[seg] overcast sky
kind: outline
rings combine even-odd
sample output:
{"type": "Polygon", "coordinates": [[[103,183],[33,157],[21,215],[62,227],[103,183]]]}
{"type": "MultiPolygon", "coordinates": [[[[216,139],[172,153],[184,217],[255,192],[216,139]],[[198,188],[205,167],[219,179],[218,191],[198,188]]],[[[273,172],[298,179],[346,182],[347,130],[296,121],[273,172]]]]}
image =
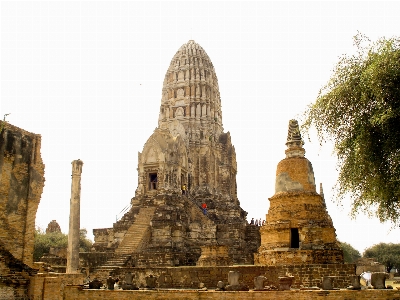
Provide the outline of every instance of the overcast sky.
{"type": "MultiPolygon", "coordinates": [[[[352,38],[359,31],[373,40],[398,35],[400,2],[299,2],[202,1],[167,2],[29,1],[1,1],[1,81],[0,115],[11,113],[7,119],[12,124],[42,136],[42,155],[45,165],[45,186],[37,214],[36,225],[44,229],[51,220],[57,220],[63,232],[68,233],[69,205],[71,181],[71,162],[77,158],[83,161],[81,208],[81,225],[91,233],[93,228],[111,227],[122,209],[129,204],[137,186],[137,156],[157,125],[163,79],[172,58],[181,45],[192,39],[201,45],[212,60],[219,82],[224,130],[230,131],[237,155],[238,169],[238,197],[249,218],[265,218],[269,205],[268,198],[274,194],[276,165],[284,157],[288,120],[298,117],[317,97],[319,89],[327,82],[338,59],[342,54],[355,52],[352,38]]],[[[331,191],[337,179],[336,160],[331,144],[320,146],[315,136],[311,134],[311,142],[305,137],[306,156],[313,164],[317,186],[323,182],[327,205],[340,241],[348,242],[361,252],[367,247],[380,242],[400,242],[399,229],[390,231],[390,224],[382,224],[361,214],[354,221],[348,216],[349,202],[337,207],[331,191]]]]}

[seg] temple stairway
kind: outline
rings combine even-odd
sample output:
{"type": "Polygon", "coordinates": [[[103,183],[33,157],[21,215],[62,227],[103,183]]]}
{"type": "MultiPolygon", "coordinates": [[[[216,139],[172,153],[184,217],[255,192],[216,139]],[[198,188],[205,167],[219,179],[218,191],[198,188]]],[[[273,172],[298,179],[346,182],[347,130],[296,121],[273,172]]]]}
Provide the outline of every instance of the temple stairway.
{"type": "Polygon", "coordinates": [[[123,267],[127,262],[131,256],[131,255],[140,245],[143,240],[150,229],[150,222],[154,214],[156,207],[141,207],[137,216],[133,224],[129,228],[125,234],[123,239],[116,250],[113,258],[108,259],[105,264],[96,268],[98,270],[112,270],[119,267],[123,267]]]}
{"type": "Polygon", "coordinates": [[[130,227],[125,234],[123,239],[115,251],[115,255],[126,255],[131,253],[135,251],[138,247],[147,233],[150,227],[150,222],[154,214],[156,207],[141,207],[135,221],[130,227]]]}

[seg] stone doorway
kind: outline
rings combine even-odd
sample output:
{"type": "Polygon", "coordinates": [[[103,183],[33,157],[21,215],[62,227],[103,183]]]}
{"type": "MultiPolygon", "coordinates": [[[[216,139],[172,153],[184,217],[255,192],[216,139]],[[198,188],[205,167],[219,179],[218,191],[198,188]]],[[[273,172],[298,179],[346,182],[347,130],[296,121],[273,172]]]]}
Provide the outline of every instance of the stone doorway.
{"type": "Polygon", "coordinates": [[[299,248],[299,233],[298,228],[291,228],[290,241],[290,248],[299,248]]]}

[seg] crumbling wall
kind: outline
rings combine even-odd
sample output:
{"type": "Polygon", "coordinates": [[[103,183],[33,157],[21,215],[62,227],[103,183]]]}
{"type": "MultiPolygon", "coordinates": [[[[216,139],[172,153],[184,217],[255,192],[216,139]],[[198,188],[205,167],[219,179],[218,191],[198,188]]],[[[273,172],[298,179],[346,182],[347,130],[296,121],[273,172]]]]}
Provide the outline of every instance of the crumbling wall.
{"type": "MultiPolygon", "coordinates": [[[[321,287],[323,276],[335,276],[334,285],[335,288],[347,288],[351,283],[349,276],[355,274],[355,264],[305,264],[303,265],[258,266],[244,266],[192,267],[167,267],[159,268],[155,267],[151,268],[123,268],[115,269],[113,273],[115,277],[123,278],[128,271],[134,274],[134,282],[139,286],[146,286],[145,277],[151,274],[158,278],[162,275],[161,278],[168,278],[168,282],[162,282],[159,280],[158,284],[164,288],[198,288],[200,282],[204,283],[207,288],[216,288],[219,280],[227,282],[229,271],[236,271],[241,274],[239,281],[251,288],[254,288],[254,277],[261,276],[267,277],[269,285],[279,286],[279,277],[288,274],[294,275],[294,281],[292,286],[295,288],[317,286],[321,287]]],[[[105,280],[108,274],[91,274],[91,278],[97,278],[105,280]]]]}
{"type": "Polygon", "coordinates": [[[40,200],[44,184],[44,165],[42,160],[40,151],[41,143],[41,136],[24,130],[17,127],[0,121],[0,125],[5,125],[0,134],[0,239],[6,249],[15,257],[31,267],[33,263],[34,237],[36,213],[40,200]]]}
{"type": "Polygon", "coordinates": [[[72,299],[76,298],[64,298],[64,288],[68,285],[76,286],[77,285],[83,285],[84,278],[84,274],[62,274],[52,273],[48,274],[44,273],[40,273],[30,278],[29,293],[29,299],[33,300],[52,299],[50,300],[72,299]]]}

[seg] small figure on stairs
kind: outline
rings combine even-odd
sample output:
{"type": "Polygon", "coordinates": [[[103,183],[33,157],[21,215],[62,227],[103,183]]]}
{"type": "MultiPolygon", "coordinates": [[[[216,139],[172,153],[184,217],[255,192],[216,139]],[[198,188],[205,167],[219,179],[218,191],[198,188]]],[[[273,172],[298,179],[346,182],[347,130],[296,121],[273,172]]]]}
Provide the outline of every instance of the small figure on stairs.
{"type": "Polygon", "coordinates": [[[207,207],[206,203],[203,203],[202,206],[203,214],[206,215],[207,215],[207,207]]]}
{"type": "Polygon", "coordinates": [[[186,195],[186,184],[183,184],[181,190],[182,188],[182,195],[186,195]]]}

